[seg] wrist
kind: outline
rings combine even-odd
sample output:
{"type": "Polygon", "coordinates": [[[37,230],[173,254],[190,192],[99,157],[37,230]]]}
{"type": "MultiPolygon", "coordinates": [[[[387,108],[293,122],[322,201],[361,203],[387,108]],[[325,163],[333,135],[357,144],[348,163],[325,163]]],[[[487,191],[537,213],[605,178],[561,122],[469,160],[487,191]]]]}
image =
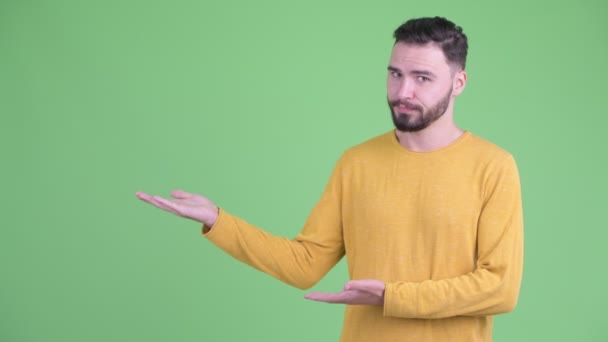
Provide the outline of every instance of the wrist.
{"type": "Polygon", "coordinates": [[[212,212],[212,213],[209,218],[202,222],[203,224],[203,233],[207,233],[208,232],[212,229],[216,222],[219,215],[220,208],[216,206],[213,207],[215,208],[212,212]]]}

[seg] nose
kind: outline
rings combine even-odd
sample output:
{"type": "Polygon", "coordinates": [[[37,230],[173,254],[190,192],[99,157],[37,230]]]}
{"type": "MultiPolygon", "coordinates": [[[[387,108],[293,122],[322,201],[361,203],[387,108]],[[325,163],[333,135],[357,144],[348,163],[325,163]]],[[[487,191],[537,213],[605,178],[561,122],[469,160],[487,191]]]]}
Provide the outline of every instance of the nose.
{"type": "Polygon", "coordinates": [[[405,78],[400,82],[400,83],[397,96],[398,95],[400,99],[412,99],[414,96],[414,82],[405,78]]]}

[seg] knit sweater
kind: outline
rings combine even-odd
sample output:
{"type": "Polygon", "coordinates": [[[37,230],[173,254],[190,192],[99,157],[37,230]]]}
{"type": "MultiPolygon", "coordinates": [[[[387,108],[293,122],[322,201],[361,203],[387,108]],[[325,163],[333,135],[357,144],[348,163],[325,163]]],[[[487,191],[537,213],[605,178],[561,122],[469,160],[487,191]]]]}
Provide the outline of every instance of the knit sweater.
{"type": "Polygon", "coordinates": [[[298,288],[308,288],[315,284],[346,254],[350,279],[377,279],[386,283],[384,306],[347,305],[340,341],[355,342],[383,341],[484,342],[492,340],[492,315],[509,312],[516,306],[522,276],[523,254],[523,220],[519,177],[515,161],[510,154],[493,144],[467,131],[449,146],[429,152],[415,152],[401,146],[391,131],[347,150],[340,158],[320,199],[312,211],[301,232],[293,239],[274,236],[221,209],[217,220],[212,229],[203,233],[213,243],[237,259],[298,288]]]}

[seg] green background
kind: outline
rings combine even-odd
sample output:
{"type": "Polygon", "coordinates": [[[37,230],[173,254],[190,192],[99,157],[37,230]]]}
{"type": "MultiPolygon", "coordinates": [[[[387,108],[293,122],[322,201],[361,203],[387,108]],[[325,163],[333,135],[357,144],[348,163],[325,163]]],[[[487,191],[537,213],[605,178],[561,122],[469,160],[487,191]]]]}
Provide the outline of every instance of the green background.
{"type": "MultiPolygon", "coordinates": [[[[341,328],[343,307],[305,301],[305,292],[285,285],[230,258],[201,237],[199,225],[145,205],[133,195],[138,190],[164,195],[177,188],[205,194],[222,207],[275,234],[295,237],[320,194],[341,151],[392,128],[385,97],[385,71],[392,44],[392,31],[409,17],[443,15],[462,26],[469,37],[468,87],[456,103],[456,119],[462,127],[498,144],[516,155],[522,179],[526,234],[525,274],[519,304],[515,312],[495,318],[494,341],[607,341],[608,336],[603,317],[607,303],[606,244],[606,94],[608,39],[607,5],[602,1],[484,1],[225,1],[0,1],[0,150],[2,154],[0,252],[0,341],[337,341],[341,328]]],[[[335,291],[348,279],[343,261],[312,290],[335,291]]]]}

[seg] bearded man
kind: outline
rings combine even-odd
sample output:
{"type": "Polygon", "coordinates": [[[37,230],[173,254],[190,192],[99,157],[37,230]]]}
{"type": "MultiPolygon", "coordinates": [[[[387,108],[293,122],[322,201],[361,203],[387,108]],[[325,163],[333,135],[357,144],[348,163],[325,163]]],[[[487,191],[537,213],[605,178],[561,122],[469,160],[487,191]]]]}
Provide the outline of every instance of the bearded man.
{"type": "Polygon", "coordinates": [[[454,120],[454,101],[463,91],[467,82],[465,68],[468,43],[462,29],[443,17],[412,19],[397,28],[387,73],[387,98],[395,129],[348,149],[339,159],[326,188],[300,233],[293,239],[274,236],[219,208],[204,196],[174,190],[171,200],[138,192],[139,198],[159,208],[203,223],[203,236],[235,258],[298,288],[306,289],[318,282],[342,257],[346,256],[350,279],[338,293],[309,293],[306,298],[317,301],[347,304],[340,341],[357,342],[381,341],[486,342],[492,340],[492,316],[513,310],[517,302],[522,275],[523,253],[523,219],[518,171],[512,155],[495,145],[457,126],[454,120]]]}

